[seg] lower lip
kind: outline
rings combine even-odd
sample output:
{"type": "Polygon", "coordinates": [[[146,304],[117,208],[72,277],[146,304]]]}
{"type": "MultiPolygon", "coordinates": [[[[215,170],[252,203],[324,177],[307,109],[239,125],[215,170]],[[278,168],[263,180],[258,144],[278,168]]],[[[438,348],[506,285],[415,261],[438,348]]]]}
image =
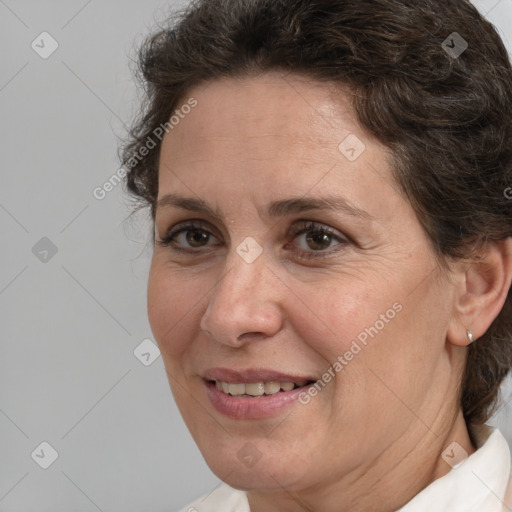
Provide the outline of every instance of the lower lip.
{"type": "Polygon", "coordinates": [[[269,418],[275,416],[288,407],[297,401],[299,395],[303,392],[307,390],[308,386],[298,388],[288,391],[281,391],[272,395],[264,395],[259,397],[249,398],[232,396],[221,391],[216,388],[215,384],[209,381],[205,381],[206,389],[209,399],[216,410],[222,414],[231,418],[253,420],[269,418]]]}

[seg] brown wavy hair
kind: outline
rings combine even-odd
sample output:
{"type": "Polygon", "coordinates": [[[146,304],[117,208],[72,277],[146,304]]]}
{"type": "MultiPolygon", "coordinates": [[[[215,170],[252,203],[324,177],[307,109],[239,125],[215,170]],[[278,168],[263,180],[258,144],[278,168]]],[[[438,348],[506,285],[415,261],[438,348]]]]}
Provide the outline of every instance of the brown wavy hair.
{"type": "MultiPolygon", "coordinates": [[[[509,56],[495,28],[466,0],[424,0],[420,2],[397,0],[201,0],[192,2],[179,16],[170,18],[167,26],[148,38],[139,51],[139,71],[146,95],[143,107],[120,154],[127,174],[126,186],[141,205],[149,206],[154,220],[158,189],[159,139],[154,137],[155,129],[167,122],[193,87],[220,77],[240,77],[277,70],[291,72],[319,81],[348,86],[354,91],[353,103],[359,123],[392,151],[394,179],[411,203],[441,263],[460,258],[470,258],[477,247],[512,236],[512,200],[505,196],[512,185],[512,74],[509,56]],[[446,51],[463,40],[469,45],[460,56],[446,51]],[[157,146],[148,152],[143,150],[150,137],[157,146]]],[[[496,404],[500,384],[512,366],[512,293],[510,289],[505,305],[486,333],[468,348],[466,365],[459,395],[466,422],[485,423],[496,404]]]]}

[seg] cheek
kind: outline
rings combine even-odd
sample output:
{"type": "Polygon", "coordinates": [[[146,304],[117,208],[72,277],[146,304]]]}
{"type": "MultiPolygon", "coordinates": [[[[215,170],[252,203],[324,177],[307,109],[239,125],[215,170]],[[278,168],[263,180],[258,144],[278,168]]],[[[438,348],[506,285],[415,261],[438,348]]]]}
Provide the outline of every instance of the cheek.
{"type": "Polygon", "coordinates": [[[309,344],[314,344],[314,349],[320,352],[331,364],[340,356],[351,349],[355,340],[362,347],[386,331],[399,313],[393,308],[397,295],[389,284],[378,287],[375,280],[363,279],[355,279],[351,276],[344,275],[335,279],[330,278],[321,282],[309,283],[295,288],[293,295],[299,299],[293,306],[295,310],[291,317],[304,340],[309,344]],[[379,316],[384,314],[384,322],[379,316]]]}
{"type": "Polygon", "coordinates": [[[184,282],[175,272],[171,272],[163,266],[153,262],[148,281],[147,298],[148,318],[155,339],[164,355],[176,358],[186,350],[199,326],[200,318],[200,309],[203,302],[199,299],[204,295],[205,287],[196,281],[184,282]]]}
{"type": "Polygon", "coordinates": [[[353,411],[360,410],[361,415],[366,413],[360,408],[361,403],[374,402],[377,408],[383,397],[390,400],[390,392],[375,375],[380,376],[393,388],[408,396],[411,381],[423,365],[432,363],[439,347],[429,346],[430,352],[425,347],[425,329],[410,319],[420,316],[430,295],[429,290],[423,289],[415,296],[407,296],[407,276],[402,275],[402,282],[397,276],[393,279],[357,279],[346,274],[335,280],[325,280],[322,287],[317,283],[295,287],[294,294],[299,300],[295,302],[293,315],[296,330],[313,351],[322,356],[321,368],[336,375],[327,392],[321,391],[353,411]]]}

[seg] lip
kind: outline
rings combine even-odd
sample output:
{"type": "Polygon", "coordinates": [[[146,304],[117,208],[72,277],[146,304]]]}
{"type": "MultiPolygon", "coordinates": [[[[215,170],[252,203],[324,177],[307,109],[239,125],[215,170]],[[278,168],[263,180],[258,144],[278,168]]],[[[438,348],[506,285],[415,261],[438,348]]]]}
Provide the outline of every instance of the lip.
{"type": "Polygon", "coordinates": [[[218,390],[212,381],[219,381],[233,383],[243,383],[266,382],[272,381],[285,382],[316,381],[316,379],[306,376],[295,376],[264,369],[251,369],[240,371],[222,368],[215,368],[204,373],[203,378],[207,396],[215,409],[220,413],[233,419],[244,420],[257,420],[269,418],[276,416],[296,402],[300,394],[306,391],[312,384],[301,387],[288,391],[281,391],[272,395],[251,398],[243,397],[235,397],[218,390]]]}

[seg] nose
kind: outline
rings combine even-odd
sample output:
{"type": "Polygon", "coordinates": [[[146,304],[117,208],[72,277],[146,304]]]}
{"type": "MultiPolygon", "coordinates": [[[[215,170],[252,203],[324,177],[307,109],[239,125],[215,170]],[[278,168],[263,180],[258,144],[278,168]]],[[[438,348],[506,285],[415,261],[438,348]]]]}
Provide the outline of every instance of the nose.
{"type": "Polygon", "coordinates": [[[263,255],[254,262],[248,263],[235,253],[226,267],[226,271],[212,291],[206,310],[201,319],[200,326],[210,337],[219,343],[233,347],[240,347],[249,341],[261,340],[274,336],[281,330],[284,321],[279,295],[279,288],[276,284],[277,280],[275,275],[268,265],[263,255]]]}

